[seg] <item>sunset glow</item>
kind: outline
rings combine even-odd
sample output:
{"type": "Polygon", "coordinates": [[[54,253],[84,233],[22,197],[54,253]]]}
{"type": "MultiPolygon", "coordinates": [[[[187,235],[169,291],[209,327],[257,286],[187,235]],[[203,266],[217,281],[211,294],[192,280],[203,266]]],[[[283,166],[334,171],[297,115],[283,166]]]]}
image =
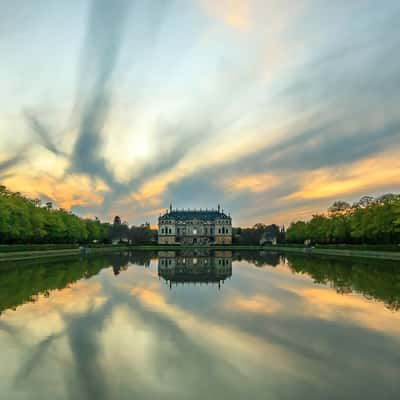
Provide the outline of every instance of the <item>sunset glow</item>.
{"type": "Polygon", "coordinates": [[[115,213],[133,225],[148,221],[154,225],[160,212],[171,203],[177,207],[215,207],[219,203],[234,216],[233,225],[249,226],[257,222],[285,223],[323,211],[335,200],[355,201],[361,196],[397,192],[400,184],[400,119],[398,111],[400,58],[397,54],[399,2],[388,0],[384,6],[375,1],[349,2],[234,0],[152,1],[135,3],[126,0],[53,2],[45,0],[40,2],[3,2],[0,6],[1,101],[0,120],[0,182],[11,190],[52,202],[81,216],[98,216],[104,221],[111,221],[115,213]]]}

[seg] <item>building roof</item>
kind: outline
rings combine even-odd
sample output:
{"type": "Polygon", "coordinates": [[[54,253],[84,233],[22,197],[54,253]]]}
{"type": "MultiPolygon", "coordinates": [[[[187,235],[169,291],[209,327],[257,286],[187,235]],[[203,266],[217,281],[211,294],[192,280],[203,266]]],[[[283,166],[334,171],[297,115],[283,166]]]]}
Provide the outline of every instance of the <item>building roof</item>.
{"type": "Polygon", "coordinates": [[[196,219],[201,220],[213,221],[219,219],[230,219],[230,217],[224,213],[216,210],[173,210],[166,213],[160,217],[160,219],[167,220],[175,220],[184,221],[196,219]]]}

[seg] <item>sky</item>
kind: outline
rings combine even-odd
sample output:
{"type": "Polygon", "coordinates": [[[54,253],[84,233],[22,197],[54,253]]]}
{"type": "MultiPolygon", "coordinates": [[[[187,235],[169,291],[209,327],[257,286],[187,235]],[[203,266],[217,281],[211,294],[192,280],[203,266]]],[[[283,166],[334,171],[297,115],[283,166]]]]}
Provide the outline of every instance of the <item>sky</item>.
{"type": "Polygon", "coordinates": [[[337,1],[307,0],[124,0],[16,1],[0,0],[0,182],[12,190],[47,201],[80,215],[110,221],[115,214],[131,224],[156,223],[159,215],[172,203],[174,208],[216,208],[219,203],[231,215],[235,226],[250,226],[258,222],[284,224],[322,212],[335,200],[355,201],[362,196],[400,191],[400,59],[399,2],[367,0],[337,1]]]}

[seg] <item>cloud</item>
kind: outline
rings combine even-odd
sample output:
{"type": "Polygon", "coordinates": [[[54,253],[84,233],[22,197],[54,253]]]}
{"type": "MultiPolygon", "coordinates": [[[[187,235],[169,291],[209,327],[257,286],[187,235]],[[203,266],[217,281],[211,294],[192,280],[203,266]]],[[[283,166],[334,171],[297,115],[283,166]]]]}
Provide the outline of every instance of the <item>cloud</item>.
{"type": "Polygon", "coordinates": [[[19,165],[19,164],[25,160],[25,156],[23,152],[20,153],[14,156],[8,158],[4,160],[0,161],[0,176],[7,172],[15,166],[19,165]]]}
{"type": "Polygon", "coordinates": [[[217,2],[210,0],[201,0],[200,3],[209,14],[218,18],[228,25],[239,30],[244,30],[248,29],[251,23],[251,0],[221,0],[217,2]]]}
{"type": "Polygon", "coordinates": [[[36,198],[45,199],[51,201],[57,206],[68,210],[73,206],[88,206],[93,207],[102,203],[104,196],[108,189],[100,182],[90,179],[86,176],[82,175],[71,175],[63,179],[45,173],[40,176],[34,174],[14,175],[4,179],[4,184],[12,190],[16,191],[22,187],[24,194],[36,198]]]}
{"type": "MultiPolygon", "coordinates": [[[[279,220],[313,208],[317,211],[333,196],[353,196],[361,190],[378,191],[398,182],[386,163],[375,159],[394,147],[400,138],[400,119],[398,115],[400,58],[395,51],[399,43],[396,26],[399,7],[394,1],[382,8],[371,2],[352,4],[344,11],[340,5],[332,3],[327,7],[312,1],[292,2],[223,0],[219,2],[204,0],[191,4],[163,1],[144,3],[118,0],[112,4],[105,0],[91,1],[87,22],[81,26],[82,8],[67,6],[69,15],[76,13],[84,40],[82,48],[62,46],[56,56],[78,56],[78,63],[76,80],[70,128],[59,127],[59,114],[52,116],[57,135],[34,111],[37,107],[32,100],[38,94],[28,91],[21,99],[24,120],[34,141],[43,146],[29,151],[29,156],[7,157],[0,165],[1,178],[16,186],[18,182],[78,211],[109,218],[111,212],[129,215],[130,222],[140,222],[172,202],[181,207],[209,207],[221,201],[242,224],[251,224],[259,218],[275,218],[279,220]],[[71,193],[77,190],[70,179],[86,185],[81,195],[71,193]],[[370,165],[374,167],[373,177],[368,181],[362,177],[370,165]],[[57,179],[66,181],[56,194],[52,187],[57,179]],[[139,143],[146,144],[147,152],[132,148],[139,143]],[[57,156],[57,162],[48,162],[48,151],[57,156]],[[29,180],[42,187],[34,189],[29,180]]],[[[52,14],[41,5],[40,21],[51,26],[52,14]]],[[[65,88],[57,93],[61,104],[69,93],[65,88]]],[[[43,75],[43,82],[52,87],[59,83],[43,75]]],[[[31,9],[33,26],[40,26],[31,9]]],[[[21,59],[29,66],[31,61],[22,54],[21,59]]],[[[21,11],[5,8],[8,14],[21,11]]],[[[63,34],[64,27],[60,26],[56,33],[63,34]]],[[[7,76],[14,76],[11,67],[7,76]]],[[[78,44],[81,37],[73,36],[78,44]]],[[[393,150],[394,159],[399,150],[393,150]]]]}
{"type": "Polygon", "coordinates": [[[337,198],[341,196],[346,196],[353,195],[357,193],[368,193],[382,189],[389,188],[394,189],[400,185],[400,162],[398,158],[398,150],[390,152],[387,152],[351,163],[333,167],[318,169],[307,174],[301,179],[301,188],[287,197],[286,200],[295,199],[337,198]]]}
{"type": "Polygon", "coordinates": [[[32,132],[35,132],[38,136],[42,145],[48,150],[53,153],[60,156],[65,156],[66,154],[64,152],[60,151],[53,141],[51,134],[48,128],[43,125],[43,124],[32,111],[25,111],[24,116],[28,123],[30,127],[32,132]]]}
{"type": "Polygon", "coordinates": [[[236,191],[242,191],[247,190],[251,192],[264,192],[270,188],[277,185],[279,182],[279,178],[273,175],[267,174],[257,174],[253,175],[238,176],[232,177],[226,181],[225,185],[227,190],[236,191]]]}
{"type": "Polygon", "coordinates": [[[93,177],[101,177],[108,185],[116,183],[113,176],[101,154],[102,138],[103,130],[109,115],[112,97],[112,80],[123,38],[124,25],[129,11],[129,0],[116,0],[112,5],[107,1],[92,1],[89,17],[85,43],[81,55],[80,75],[78,81],[76,108],[80,115],[78,126],[78,135],[71,156],[71,171],[86,174],[93,177]]]}

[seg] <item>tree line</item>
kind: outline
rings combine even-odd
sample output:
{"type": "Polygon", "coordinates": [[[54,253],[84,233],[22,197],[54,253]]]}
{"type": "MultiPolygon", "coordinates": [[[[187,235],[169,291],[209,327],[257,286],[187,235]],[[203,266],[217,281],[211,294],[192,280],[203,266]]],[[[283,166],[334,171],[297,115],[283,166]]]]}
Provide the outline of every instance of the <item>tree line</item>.
{"type": "MultiPolygon", "coordinates": [[[[337,201],[328,209],[327,213],[314,215],[309,221],[298,221],[291,224],[287,230],[275,224],[267,225],[259,223],[250,228],[233,228],[233,243],[247,245],[275,243],[293,243],[302,244],[306,243],[331,244],[374,244],[391,245],[400,243],[400,195],[386,194],[377,198],[365,196],[352,205],[344,201],[337,201]]],[[[102,222],[98,219],[81,218],[63,209],[54,209],[51,203],[42,204],[41,200],[28,198],[17,192],[13,192],[0,185],[0,244],[56,244],[113,243],[120,242],[138,244],[149,244],[157,242],[157,230],[151,229],[150,224],[129,227],[127,223],[123,223],[119,217],[115,217],[113,224],[102,222]]]]}
{"type": "Polygon", "coordinates": [[[349,244],[374,244],[391,245],[400,243],[400,195],[386,194],[377,198],[370,196],[364,196],[357,202],[351,205],[344,201],[337,201],[328,209],[327,213],[315,215],[308,221],[298,221],[291,224],[286,232],[286,240],[288,243],[349,244]]]}
{"type": "Polygon", "coordinates": [[[232,229],[232,238],[233,244],[248,245],[268,244],[277,243],[281,243],[285,241],[285,232],[283,226],[282,228],[275,224],[266,225],[262,223],[256,223],[253,227],[245,228],[238,227],[232,229]]]}
{"type": "Polygon", "coordinates": [[[12,192],[4,186],[0,186],[0,244],[15,244],[22,243],[26,244],[61,243],[79,244],[96,242],[101,243],[111,243],[115,241],[125,241],[135,243],[146,243],[155,241],[156,232],[150,229],[149,225],[138,227],[129,227],[125,223],[115,224],[101,222],[98,218],[92,219],[79,217],[63,209],[54,209],[51,203],[42,204],[41,200],[28,198],[19,192],[12,192]]]}

